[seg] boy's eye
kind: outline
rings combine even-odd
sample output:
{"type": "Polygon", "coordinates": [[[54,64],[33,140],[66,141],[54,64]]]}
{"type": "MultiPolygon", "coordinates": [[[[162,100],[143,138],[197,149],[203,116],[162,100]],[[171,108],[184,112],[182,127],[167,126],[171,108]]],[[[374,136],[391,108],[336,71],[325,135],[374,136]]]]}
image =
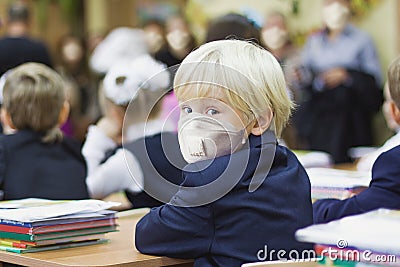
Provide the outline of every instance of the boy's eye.
{"type": "Polygon", "coordinates": [[[215,115],[219,113],[217,110],[213,109],[209,109],[207,112],[208,115],[215,115]]]}
{"type": "Polygon", "coordinates": [[[188,107],[183,107],[183,111],[188,114],[191,113],[192,113],[192,108],[188,107]]]}

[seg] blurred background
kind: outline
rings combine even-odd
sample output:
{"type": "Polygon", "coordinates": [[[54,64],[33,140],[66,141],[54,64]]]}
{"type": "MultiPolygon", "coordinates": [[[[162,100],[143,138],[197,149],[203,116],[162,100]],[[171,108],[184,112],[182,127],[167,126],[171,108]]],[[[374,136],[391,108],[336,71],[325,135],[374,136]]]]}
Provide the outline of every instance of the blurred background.
{"type": "MultiPolygon", "coordinates": [[[[52,54],[56,59],[57,45],[61,37],[71,33],[81,36],[93,46],[113,28],[120,26],[138,27],[144,24],[147,20],[154,19],[164,20],[170,16],[177,14],[183,14],[189,22],[190,27],[199,45],[204,40],[207,23],[214,18],[230,12],[236,12],[244,15],[262,25],[265,15],[272,11],[278,11],[286,15],[291,33],[297,45],[302,45],[307,35],[321,28],[322,23],[321,12],[322,0],[249,0],[245,2],[240,0],[219,0],[215,1],[207,0],[134,0],[27,0],[21,1],[29,6],[31,10],[32,35],[47,42],[52,54]]],[[[400,52],[400,36],[399,32],[400,20],[400,3],[396,0],[352,0],[353,14],[353,23],[370,34],[377,48],[383,72],[385,72],[389,63],[400,52]]],[[[0,4],[0,14],[3,24],[7,13],[7,8],[12,1],[2,0],[0,4]]],[[[4,26],[0,30],[0,35],[4,34],[4,26]]]]}
{"type": "MultiPolygon", "coordinates": [[[[267,16],[275,12],[282,14],[286,17],[288,36],[284,40],[290,40],[290,44],[299,50],[303,48],[308,37],[324,29],[324,24],[321,11],[326,0],[253,0],[244,1],[238,0],[73,0],[22,0],[16,1],[0,0],[0,36],[7,35],[7,14],[9,6],[18,2],[29,8],[29,35],[35,39],[42,40],[49,50],[52,64],[57,70],[76,84],[80,91],[70,93],[71,103],[75,102],[76,110],[75,136],[83,141],[88,125],[94,122],[99,115],[96,93],[99,81],[106,70],[97,70],[87,67],[95,48],[113,29],[120,27],[141,28],[148,33],[151,54],[169,66],[177,64],[192,50],[207,41],[207,32],[212,21],[230,13],[240,14],[260,31],[265,25],[267,16]],[[161,49],[167,42],[172,52],[161,49]]],[[[386,79],[386,72],[390,63],[400,53],[400,2],[396,0],[349,0],[351,11],[351,23],[369,35],[377,50],[379,66],[382,72],[383,83],[386,79]]],[[[393,132],[387,128],[381,110],[373,117],[373,129],[374,145],[381,145],[393,132]]],[[[100,60],[104,57],[98,56],[100,60]]]]}

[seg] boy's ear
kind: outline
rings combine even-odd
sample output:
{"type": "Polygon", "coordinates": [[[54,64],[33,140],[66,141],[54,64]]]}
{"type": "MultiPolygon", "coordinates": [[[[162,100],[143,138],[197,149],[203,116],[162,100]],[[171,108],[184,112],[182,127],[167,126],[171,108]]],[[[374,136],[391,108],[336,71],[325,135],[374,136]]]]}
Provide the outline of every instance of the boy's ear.
{"type": "Polygon", "coordinates": [[[2,124],[7,126],[11,128],[11,129],[15,129],[15,127],[12,121],[10,114],[3,108],[1,108],[1,120],[2,124]]]}
{"type": "Polygon", "coordinates": [[[263,116],[256,118],[256,121],[250,131],[253,135],[259,136],[261,135],[269,128],[273,118],[273,112],[269,109],[268,109],[263,116]]]}
{"type": "Polygon", "coordinates": [[[68,101],[64,101],[63,105],[60,112],[58,122],[59,125],[63,125],[67,120],[69,116],[70,109],[70,105],[68,101]]]}
{"type": "Polygon", "coordinates": [[[10,114],[3,108],[1,108],[0,115],[1,122],[3,126],[3,130],[5,134],[8,134],[13,132],[16,128],[13,122],[12,121],[10,114]]]}
{"type": "Polygon", "coordinates": [[[392,114],[392,116],[396,123],[400,125],[400,108],[392,101],[390,104],[390,110],[392,114]]]}

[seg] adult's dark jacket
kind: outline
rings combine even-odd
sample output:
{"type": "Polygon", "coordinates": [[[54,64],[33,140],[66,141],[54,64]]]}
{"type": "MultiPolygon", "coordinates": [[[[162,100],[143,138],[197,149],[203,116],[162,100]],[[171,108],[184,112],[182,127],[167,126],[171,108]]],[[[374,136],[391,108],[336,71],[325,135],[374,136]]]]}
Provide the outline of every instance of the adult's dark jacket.
{"type": "Polygon", "coordinates": [[[362,72],[351,70],[347,70],[350,78],[348,82],[332,89],[325,88],[321,91],[316,90],[312,85],[304,88],[304,99],[294,117],[294,122],[300,138],[306,142],[310,149],[324,151],[330,153],[336,163],[340,163],[349,161],[348,148],[359,146],[367,146],[373,144],[372,128],[372,116],[380,109],[383,99],[382,91],[377,85],[373,76],[362,72]]]}

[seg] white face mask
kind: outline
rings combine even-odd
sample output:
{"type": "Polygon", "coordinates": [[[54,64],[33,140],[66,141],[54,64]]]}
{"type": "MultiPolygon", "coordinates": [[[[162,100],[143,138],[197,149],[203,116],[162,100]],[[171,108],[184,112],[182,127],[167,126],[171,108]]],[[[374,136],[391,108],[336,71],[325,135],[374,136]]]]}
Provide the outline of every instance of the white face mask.
{"type": "Polygon", "coordinates": [[[81,47],[77,44],[73,42],[70,42],[63,46],[62,50],[62,54],[64,58],[65,61],[71,62],[75,62],[80,60],[83,56],[83,52],[81,47]]]}
{"type": "Polygon", "coordinates": [[[197,113],[191,113],[191,114],[180,120],[178,124],[178,137],[181,151],[184,158],[188,163],[192,163],[202,160],[211,159],[233,153],[241,148],[246,142],[245,129],[236,129],[231,123],[227,122],[219,121],[213,118],[197,113]]]}
{"type": "Polygon", "coordinates": [[[166,37],[167,41],[171,48],[178,51],[183,49],[189,44],[190,38],[189,34],[186,32],[179,30],[174,30],[170,32],[166,35],[166,37]]]}
{"type": "Polygon", "coordinates": [[[329,29],[334,30],[343,29],[347,22],[350,15],[350,10],[345,6],[337,2],[336,2],[324,7],[322,11],[323,20],[328,28],[329,29]]]}
{"type": "Polygon", "coordinates": [[[164,41],[162,35],[159,34],[155,32],[146,32],[145,35],[146,40],[149,46],[150,51],[153,53],[155,53],[160,50],[163,45],[164,45],[164,41]]]}
{"type": "Polygon", "coordinates": [[[262,39],[265,45],[269,47],[270,49],[275,50],[280,48],[283,47],[286,43],[288,39],[288,35],[287,31],[280,29],[282,28],[276,27],[272,27],[274,28],[267,29],[262,32],[262,39]]]}

